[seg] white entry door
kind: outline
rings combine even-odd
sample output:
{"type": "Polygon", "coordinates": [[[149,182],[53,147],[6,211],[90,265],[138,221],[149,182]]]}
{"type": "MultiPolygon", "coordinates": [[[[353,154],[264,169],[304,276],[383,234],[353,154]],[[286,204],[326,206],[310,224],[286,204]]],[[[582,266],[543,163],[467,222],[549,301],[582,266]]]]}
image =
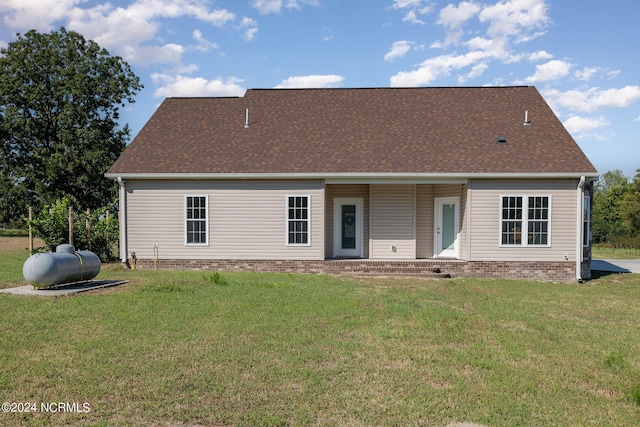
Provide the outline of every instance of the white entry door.
{"type": "Polygon", "coordinates": [[[435,207],[435,227],[434,234],[435,238],[434,253],[436,257],[454,258],[458,258],[459,217],[459,206],[460,202],[458,197],[448,197],[446,198],[436,198],[434,203],[435,207]]]}
{"type": "Polygon", "coordinates": [[[363,198],[334,198],[334,257],[362,257],[363,226],[363,198]]]}

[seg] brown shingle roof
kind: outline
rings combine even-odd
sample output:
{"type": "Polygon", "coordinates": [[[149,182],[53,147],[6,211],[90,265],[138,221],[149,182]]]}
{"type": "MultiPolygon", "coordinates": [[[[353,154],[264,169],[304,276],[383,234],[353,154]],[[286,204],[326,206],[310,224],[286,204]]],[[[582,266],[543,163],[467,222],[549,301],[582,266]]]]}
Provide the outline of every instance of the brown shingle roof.
{"type": "Polygon", "coordinates": [[[167,98],[108,172],[109,176],[137,174],[255,174],[396,173],[445,174],[596,174],[596,170],[534,87],[451,87],[441,88],[300,89],[252,89],[240,98],[167,98]],[[245,128],[245,108],[249,109],[249,127],[245,128]],[[496,144],[496,137],[506,137],[507,144],[496,144]],[[523,126],[526,111],[531,122],[531,126],[523,126]]]}

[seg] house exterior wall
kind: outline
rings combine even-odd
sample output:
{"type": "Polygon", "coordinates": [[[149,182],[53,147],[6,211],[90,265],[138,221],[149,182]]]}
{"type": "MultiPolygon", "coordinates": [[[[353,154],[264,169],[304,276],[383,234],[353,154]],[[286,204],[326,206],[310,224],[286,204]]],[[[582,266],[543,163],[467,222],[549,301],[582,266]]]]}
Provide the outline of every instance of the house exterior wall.
{"type": "Polygon", "coordinates": [[[575,265],[576,259],[577,226],[576,211],[576,192],[578,181],[569,179],[565,180],[474,180],[469,180],[469,194],[470,202],[468,219],[470,232],[469,241],[469,255],[467,259],[471,261],[540,261],[569,262],[575,265]],[[550,226],[550,247],[533,246],[525,247],[501,246],[501,197],[510,195],[535,196],[547,196],[551,197],[550,226]]]}
{"type": "Polygon", "coordinates": [[[416,258],[431,258],[434,254],[434,185],[430,184],[425,184],[416,186],[416,258]]]}
{"type": "Polygon", "coordinates": [[[363,198],[363,227],[362,258],[369,258],[369,184],[328,184],[325,188],[325,194],[326,198],[325,207],[325,258],[334,258],[334,198],[363,198]]]}
{"type": "Polygon", "coordinates": [[[181,180],[177,181],[161,180],[130,180],[126,182],[127,200],[127,231],[129,252],[135,251],[138,258],[152,259],[154,243],[159,243],[159,257],[166,259],[256,259],[319,260],[324,259],[324,186],[322,181],[255,181],[181,180]],[[310,211],[311,225],[309,246],[287,246],[287,196],[310,195],[310,211]],[[185,196],[208,196],[209,242],[206,246],[185,245],[185,196]]]}
{"type": "Polygon", "coordinates": [[[468,229],[467,224],[468,220],[467,205],[467,186],[463,184],[420,184],[416,186],[416,258],[421,259],[432,258],[434,254],[435,205],[434,204],[435,198],[448,197],[458,197],[460,201],[459,212],[459,254],[459,259],[465,259],[468,255],[468,229]]]}
{"type": "MultiPolygon", "coordinates": [[[[465,184],[326,184],[320,180],[130,180],[126,181],[128,252],[135,251],[142,265],[153,261],[154,242],[159,244],[159,257],[165,267],[214,268],[206,262],[250,262],[320,261],[333,257],[333,199],[338,198],[363,198],[363,257],[372,261],[426,259],[433,258],[434,248],[434,200],[439,197],[460,197],[459,262],[441,261],[452,274],[492,277],[511,277],[526,267],[535,278],[569,281],[575,272],[577,241],[577,180],[508,180],[474,179],[465,184]],[[529,247],[501,246],[500,241],[501,196],[550,196],[550,245],[529,247]],[[185,196],[208,196],[209,245],[197,246],[185,244],[185,196]],[[287,196],[310,196],[310,244],[306,246],[287,246],[287,196]]],[[[327,269],[314,264],[310,268],[321,272],[327,269]]]]}
{"type": "Polygon", "coordinates": [[[370,185],[370,259],[416,259],[416,221],[415,208],[416,198],[415,185],[398,185],[381,184],[377,185],[370,185]]]}

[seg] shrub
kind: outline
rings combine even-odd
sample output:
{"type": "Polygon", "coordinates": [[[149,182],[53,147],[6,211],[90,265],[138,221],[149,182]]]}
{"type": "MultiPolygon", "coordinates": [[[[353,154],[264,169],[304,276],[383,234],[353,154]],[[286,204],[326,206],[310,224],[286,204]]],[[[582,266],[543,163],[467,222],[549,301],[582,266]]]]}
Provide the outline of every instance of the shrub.
{"type": "Polygon", "coordinates": [[[225,286],[229,284],[227,279],[220,275],[219,272],[215,272],[212,274],[203,276],[204,280],[218,285],[225,286]]]}
{"type": "MultiPolygon", "coordinates": [[[[113,261],[117,256],[116,252],[119,235],[117,215],[106,216],[108,208],[104,207],[87,214],[86,212],[75,212],[73,237],[74,245],[77,249],[90,250],[98,255],[102,261],[113,261]],[[91,224],[90,233],[87,227],[87,223],[91,224]]],[[[41,238],[45,243],[46,247],[37,249],[38,252],[43,249],[51,251],[55,251],[56,246],[68,242],[69,232],[69,208],[73,202],[71,198],[65,197],[49,205],[45,205],[42,211],[38,213],[34,219],[29,222],[33,229],[35,237],[41,238]]]]}

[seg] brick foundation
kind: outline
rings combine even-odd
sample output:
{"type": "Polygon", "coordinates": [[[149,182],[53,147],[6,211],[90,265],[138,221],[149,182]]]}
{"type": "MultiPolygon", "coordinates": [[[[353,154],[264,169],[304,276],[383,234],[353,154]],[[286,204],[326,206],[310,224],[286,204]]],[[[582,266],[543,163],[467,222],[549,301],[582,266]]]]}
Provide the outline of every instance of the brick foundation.
{"type": "MultiPolygon", "coordinates": [[[[352,260],[203,260],[160,259],[157,263],[157,269],[176,269],[245,272],[273,272],[327,274],[344,274],[364,276],[463,277],[494,278],[536,280],[572,283],[576,281],[574,262],[544,262],[540,261],[522,262],[490,261],[457,261],[425,260],[403,261],[352,260]]],[[[135,267],[141,269],[154,269],[154,261],[140,258],[135,267]]]]}

